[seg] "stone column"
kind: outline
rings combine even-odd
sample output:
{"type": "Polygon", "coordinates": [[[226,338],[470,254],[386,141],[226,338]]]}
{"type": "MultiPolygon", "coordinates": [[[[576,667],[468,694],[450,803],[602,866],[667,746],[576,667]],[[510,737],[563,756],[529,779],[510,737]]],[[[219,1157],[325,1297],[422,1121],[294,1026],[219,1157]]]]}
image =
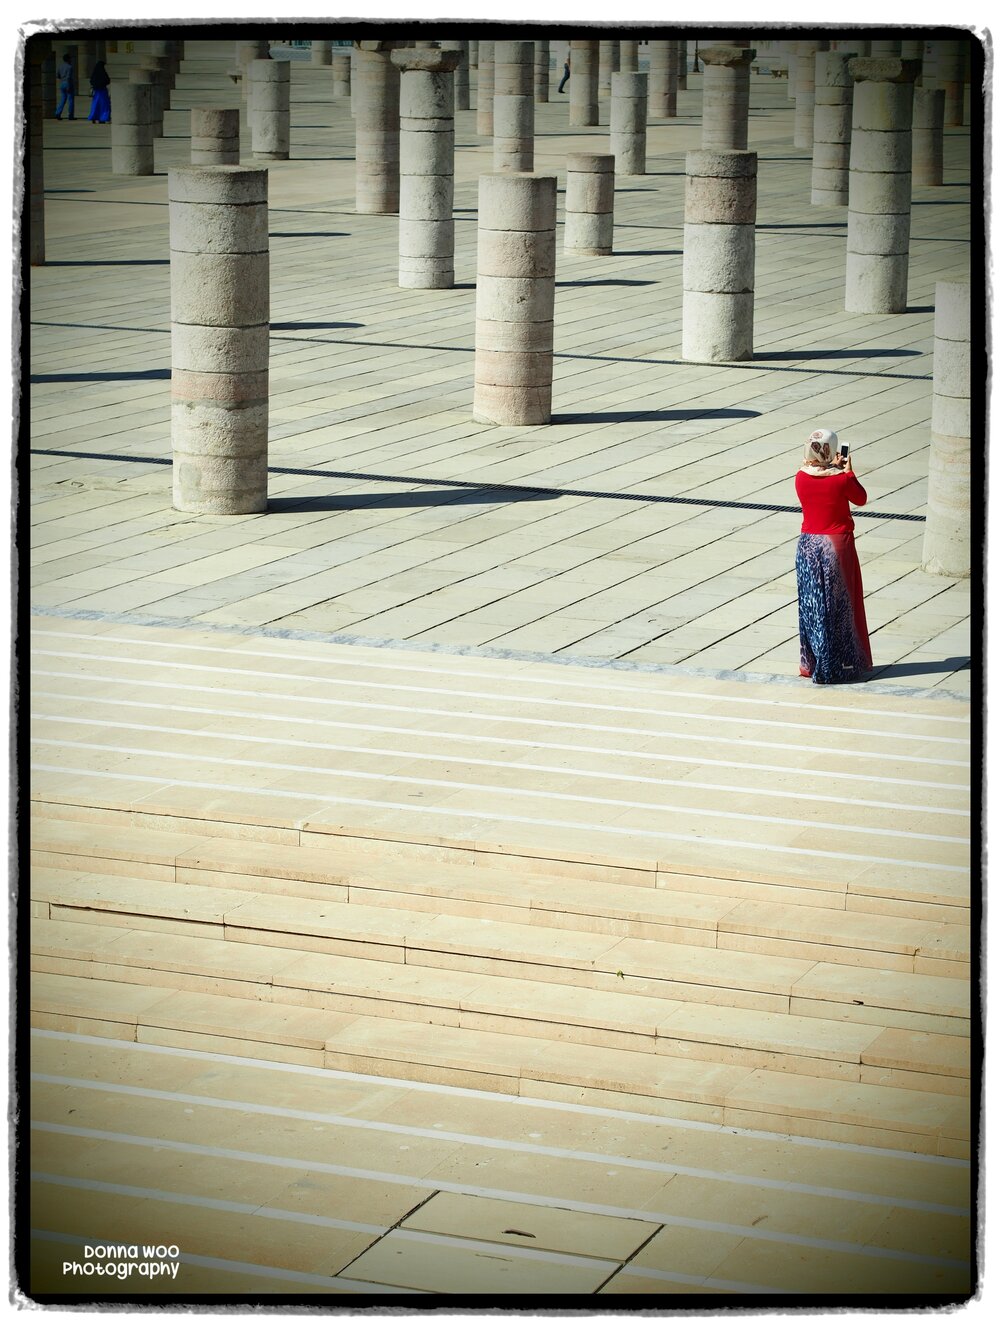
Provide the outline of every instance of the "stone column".
{"type": "Polygon", "coordinates": [[[355,106],[356,140],[356,211],[365,214],[396,213],[399,206],[399,71],[390,59],[388,50],[355,49],[356,73],[355,106]]]}
{"type": "Polygon", "coordinates": [[[610,118],[610,148],[615,161],[615,172],[620,175],[633,176],[644,175],[646,170],[647,74],[635,72],[621,72],[612,76],[612,92],[610,118]]]}
{"type": "Polygon", "coordinates": [[[598,85],[599,41],[573,40],[570,42],[571,64],[569,122],[571,126],[599,125],[598,85]]]}
{"type": "Polygon", "coordinates": [[[583,153],[572,153],[567,155],[564,237],[564,252],[594,256],[609,255],[613,252],[613,218],[615,175],[615,160],[614,156],[583,153]]]}
{"type": "Polygon", "coordinates": [[[484,39],[479,42],[479,57],[477,91],[477,135],[492,136],[494,131],[494,41],[484,39]]]}
{"type": "Polygon", "coordinates": [[[943,186],[945,93],[944,89],[914,88],[911,168],[913,186],[943,186]]]}
{"type": "Polygon", "coordinates": [[[691,361],[718,362],[749,360],[753,358],[753,328],[757,153],[744,151],[719,152],[702,150],[687,153],[683,254],[682,357],[691,361]]]}
{"type": "Polygon", "coordinates": [[[620,45],[620,72],[638,72],[638,52],[639,44],[638,40],[621,40],[620,45]]]}
{"type": "Polygon", "coordinates": [[[798,42],[790,40],[781,43],[786,53],[788,79],[787,84],[787,97],[794,103],[796,99],[797,59],[798,42]]]}
{"type": "Polygon", "coordinates": [[[815,57],[817,52],[828,50],[829,41],[799,41],[797,45],[795,92],[794,147],[812,149],[813,143],[815,96],[815,57]]]}
{"type": "Polygon", "coordinates": [[[335,100],[350,98],[352,85],[351,76],[351,54],[338,51],[332,55],[331,66],[333,86],[332,95],[335,100]]]}
{"type": "Polygon", "coordinates": [[[470,68],[478,68],[479,62],[479,41],[476,39],[469,39],[469,62],[470,68]]]}
{"type": "Polygon", "coordinates": [[[853,57],[851,52],[841,49],[835,52],[819,52],[815,58],[815,92],[811,204],[827,206],[847,206],[849,199],[849,174],[852,110],[854,83],[848,70],[848,63],[853,57]]]}
{"type": "Polygon", "coordinates": [[[164,91],[162,86],[160,70],[142,64],[130,70],[128,76],[130,83],[144,85],[149,88],[150,100],[150,131],[154,138],[163,136],[164,91]]]}
{"type": "Polygon", "coordinates": [[[250,73],[248,67],[252,61],[260,59],[270,59],[269,41],[242,41],[237,43],[237,66],[241,74],[241,88],[243,101],[248,103],[249,110],[250,86],[250,73]]]}
{"type": "Polygon", "coordinates": [[[469,110],[471,105],[470,100],[470,91],[468,53],[468,42],[462,39],[442,40],[439,49],[449,51],[458,51],[460,58],[454,72],[454,110],[469,110]]]}
{"type": "Polygon", "coordinates": [[[552,176],[493,174],[479,177],[478,267],[476,295],[476,348],[473,416],[476,421],[506,425],[539,425],[551,421],[555,252],[556,178],[552,176]]]}
{"type": "Polygon", "coordinates": [[[269,284],[267,170],[234,166],[172,169],[169,173],[172,380],[171,385],[171,437],[173,452],[173,505],[179,510],[212,514],[263,513],[267,502],[269,284]]]}
{"type": "Polygon", "coordinates": [[[901,39],[872,39],[870,43],[870,54],[873,57],[892,56],[900,56],[901,52],[901,39]]]}
{"type": "Polygon", "coordinates": [[[313,39],[311,43],[311,64],[315,65],[328,66],[332,64],[332,41],[326,40],[317,40],[313,39]]]}
{"type": "Polygon", "coordinates": [[[963,56],[959,42],[950,40],[939,42],[936,74],[937,78],[936,86],[943,89],[945,93],[944,125],[949,128],[961,126],[963,122],[964,82],[964,67],[963,56]]]}
{"type": "Polygon", "coordinates": [[[598,44],[599,48],[598,71],[598,98],[606,98],[611,96],[611,77],[615,71],[618,42],[611,40],[600,40],[598,44]]]}
{"type": "Polygon", "coordinates": [[[926,41],[923,46],[922,61],[922,68],[919,82],[921,86],[928,88],[937,88],[939,85],[937,81],[938,60],[940,47],[940,42],[926,41]]]}
{"type": "Polygon", "coordinates": [[[903,39],[900,44],[901,47],[900,54],[903,58],[912,59],[923,59],[924,40],[920,39],[903,39]]]}
{"type": "Polygon", "coordinates": [[[702,127],[702,147],[706,149],[745,150],[747,146],[750,75],[750,64],[756,54],[754,50],[732,46],[714,46],[699,50],[704,69],[702,127]]]}
{"type": "Polygon", "coordinates": [[[113,174],[130,175],[153,175],[154,168],[153,128],[151,122],[151,91],[149,85],[125,82],[117,84],[111,125],[112,133],[111,165],[113,174]]]}
{"type": "Polygon", "coordinates": [[[171,41],[151,41],[149,54],[144,57],[140,63],[158,69],[161,75],[164,92],[164,109],[171,109],[171,94],[175,85],[176,63],[171,41]]]}
{"type": "Polygon", "coordinates": [[[252,156],[260,160],[288,160],[290,156],[290,62],[283,60],[256,60],[247,67],[253,86],[253,115],[251,119],[252,156]]]}
{"type": "Polygon", "coordinates": [[[650,120],[676,117],[677,75],[677,51],[675,42],[655,40],[650,42],[648,97],[648,109],[650,120]]]}
{"type": "Polygon", "coordinates": [[[970,284],[957,282],[938,282],[935,286],[935,315],[933,365],[932,429],[929,462],[927,519],[924,535],[922,567],[932,574],[966,577],[971,573],[971,367],[970,284]]]}
{"type": "Polygon", "coordinates": [[[549,99],[550,71],[550,41],[535,40],[534,45],[535,62],[534,67],[534,97],[536,103],[548,103],[549,99]]]}
{"type": "Polygon", "coordinates": [[[41,68],[43,113],[46,118],[53,118],[58,101],[56,71],[58,63],[54,52],[50,50],[43,55],[41,68]]]}
{"type": "Polygon", "coordinates": [[[533,171],[534,152],[533,50],[531,42],[497,41],[495,45],[494,139],[494,171],[533,171]]]}
{"type": "Polygon", "coordinates": [[[678,52],[678,62],[677,85],[679,91],[687,91],[688,87],[687,77],[688,73],[688,44],[686,40],[679,40],[677,44],[678,52]]]}
{"type": "Polygon", "coordinates": [[[29,205],[29,263],[33,266],[43,265],[45,261],[45,234],[43,136],[44,117],[43,94],[43,66],[47,53],[39,42],[29,42],[27,47],[29,78],[28,146],[29,150],[28,171],[29,205]]]}
{"type": "Polygon", "coordinates": [[[89,76],[98,58],[96,43],[93,39],[80,40],[78,47],[78,55],[79,65],[77,69],[77,86],[78,96],[89,98],[89,76]]]}
{"type": "Polygon", "coordinates": [[[846,310],[857,313],[899,313],[906,311],[911,183],[911,139],[913,84],[920,63],[895,57],[861,57],[850,60],[848,68],[854,82],[847,247],[846,310]]]}
{"type": "Polygon", "coordinates": [[[191,148],[191,166],[228,165],[240,165],[240,113],[238,108],[194,107],[190,113],[191,148]]]}
{"type": "Polygon", "coordinates": [[[462,57],[462,51],[424,48],[395,50],[390,57],[400,72],[400,125],[399,286],[406,288],[446,288],[454,286],[454,72],[462,57]]]}

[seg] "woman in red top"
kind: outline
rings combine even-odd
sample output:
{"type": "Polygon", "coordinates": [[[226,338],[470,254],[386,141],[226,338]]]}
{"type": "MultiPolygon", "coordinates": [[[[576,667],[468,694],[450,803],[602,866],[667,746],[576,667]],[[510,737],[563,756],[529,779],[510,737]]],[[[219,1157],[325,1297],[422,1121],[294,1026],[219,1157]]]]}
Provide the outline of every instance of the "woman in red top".
{"type": "Polygon", "coordinates": [[[796,475],[795,488],[804,514],[796,555],[800,644],[800,674],[822,685],[857,680],[873,667],[864,607],[861,574],[854,543],[854,523],[850,505],[865,505],[868,496],[854,474],[851,458],[839,456],[837,435],[828,429],[814,430],[806,444],[803,463],[796,475]]]}

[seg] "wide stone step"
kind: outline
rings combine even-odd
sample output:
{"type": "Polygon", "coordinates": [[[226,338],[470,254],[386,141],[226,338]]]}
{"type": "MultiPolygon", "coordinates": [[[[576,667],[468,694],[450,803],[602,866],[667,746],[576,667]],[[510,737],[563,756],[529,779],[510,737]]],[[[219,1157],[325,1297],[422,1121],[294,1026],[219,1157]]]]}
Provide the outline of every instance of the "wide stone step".
{"type": "Polygon", "coordinates": [[[337,958],[258,945],[64,921],[35,920],[32,930],[32,968],[37,972],[159,986],[340,1011],[661,1054],[840,1079],[968,1095],[970,1040],[848,1022],[595,991],[560,985],[453,970],[415,968],[364,958],[337,958]]]}
{"type": "Polygon", "coordinates": [[[747,1068],[725,1063],[595,1047],[476,1030],[338,1013],[329,1010],[177,991],[169,988],[39,974],[32,978],[32,1015],[35,1026],[105,1036],[113,1034],[146,1044],[231,1053],[311,1066],[560,1100],[630,1108],[721,1124],[952,1156],[968,1154],[969,1105],[962,1097],[747,1068]]]}
{"type": "Polygon", "coordinates": [[[419,967],[455,969],[677,1000],[733,1005],[775,1012],[792,1012],[797,1002],[813,1006],[801,1013],[967,1036],[970,1013],[968,988],[960,979],[720,948],[629,938],[622,935],[303,898],[251,890],[212,888],[46,868],[35,871],[31,891],[37,916],[195,935],[337,955],[360,956],[419,967]],[[816,992],[812,974],[823,976],[826,989],[816,992]],[[899,1009],[898,1022],[886,1016],[899,1009]]]}

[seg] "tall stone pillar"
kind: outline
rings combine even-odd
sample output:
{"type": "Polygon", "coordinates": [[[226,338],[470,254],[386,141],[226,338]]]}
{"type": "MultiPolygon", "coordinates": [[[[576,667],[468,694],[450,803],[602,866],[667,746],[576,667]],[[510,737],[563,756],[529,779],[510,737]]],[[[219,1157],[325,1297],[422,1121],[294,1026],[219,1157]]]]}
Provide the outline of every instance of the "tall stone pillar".
{"type": "Polygon", "coordinates": [[[911,139],[913,84],[920,63],[895,57],[868,57],[851,59],[848,68],[854,82],[847,246],[846,311],[858,313],[901,313],[906,309],[910,220],[911,173],[911,139]]]}
{"type": "Polygon", "coordinates": [[[747,146],[750,78],[750,64],[756,53],[750,49],[721,45],[700,49],[699,53],[704,65],[702,126],[702,147],[706,149],[745,150],[747,146]]]}
{"type": "Polygon", "coordinates": [[[332,76],[332,95],[335,100],[350,98],[352,89],[351,70],[351,54],[339,51],[332,54],[331,66],[332,76]]]}
{"type": "Polygon", "coordinates": [[[618,64],[618,42],[613,40],[600,40],[598,44],[599,48],[598,71],[598,98],[606,98],[611,96],[611,78],[618,64]]]}
{"type": "Polygon", "coordinates": [[[935,315],[933,365],[932,429],[929,462],[927,518],[924,535],[922,567],[932,574],[966,577],[971,573],[971,331],[970,284],[955,282],[938,282],[935,286],[935,315]]]}
{"type": "Polygon", "coordinates": [[[45,231],[43,141],[44,116],[43,97],[43,64],[47,54],[39,41],[27,43],[29,82],[28,147],[29,151],[28,170],[29,204],[28,226],[29,236],[29,263],[33,266],[43,265],[45,261],[45,231]]]}
{"type": "Polygon", "coordinates": [[[554,176],[496,174],[479,177],[478,267],[476,297],[476,349],[473,418],[478,421],[506,425],[538,425],[551,421],[555,256],[556,180],[554,176]]]}
{"type": "Polygon", "coordinates": [[[612,76],[612,90],[610,120],[610,147],[615,163],[615,170],[618,175],[635,176],[644,175],[646,171],[647,73],[619,72],[612,76]]]}
{"type": "Polygon", "coordinates": [[[848,69],[848,61],[854,57],[851,52],[840,49],[835,52],[819,52],[815,58],[815,93],[811,204],[826,206],[847,206],[849,199],[849,175],[852,110],[854,83],[848,69]]]}
{"type": "Polygon", "coordinates": [[[870,55],[874,57],[901,56],[901,39],[872,39],[870,43],[870,55]]]}
{"type": "Polygon", "coordinates": [[[288,160],[290,156],[290,62],[283,60],[258,60],[251,63],[248,68],[253,87],[253,115],[251,122],[253,156],[259,160],[288,160]]]}
{"type": "Polygon", "coordinates": [[[89,93],[89,76],[98,58],[96,41],[92,39],[80,40],[78,46],[77,91],[79,96],[87,97],[89,93]]]}
{"type": "Polygon", "coordinates": [[[946,93],[943,89],[914,88],[912,139],[912,184],[918,186],[939,186],[944,184],[944,122],[946,93]]]}
{"type": "Polygon", "coordinates": [[[454,70],[454,104],[455,110],[469,110],[471,105],[468,54],[468,41],[460,39],[450,39],[440,41],[440,49],[448,51],[458,51],[460,59],[454,70]]]}
{"type": "Polygon", "coordinates": [[[193,107],[190,114],[191,147],[190,145],[191,166],[230,165],[240,165],[240,113],[238,108],[193,107]]]}
{"type": "Polygon", "coordinates": [[[497,41],[495,45],[494,138],[494,171],[533,171],[534,156],[533,44],[529,42],[497,41]]]}
{"type": "Polygon", "coordinates": [[[797,65],[798,61],[797,54],[798,42],[790,40],[782,41],[781,45],[785,52],[787,64],[787,98],[794,103],[796,99],[797,65]]]}
{"type": "MultiPolygon", "coordinates": [[[[388,49],[369,49],[360,45],[355,51],[356,199],[356,211],[365,214],[397,213],[399,204],[399,71],[389,57],[388,49]]],[[[369,43],[373,47],[385,45],[381,43],[369,43]]]]}
{"type": "Polygon", "coordinates": [[[572,74],[569,82],[570,96],[569,122],[571,126],[599,125],[598,83],[599,67],[599,41],[572,40],[570,44],[572,74]]]}
{"type": "Polygon", "coordinates": [[[828,50],[829,42],[812,40],[797,42],[794,130],[794,147],[812,149],[813,143],[815,96],[815,57],[817,52],[828,50]]]}
{"type": "Polygon", "coordinates": [[[454,287],[454,73],[463,55],[459,49],[397,49],[390,57],[400,72],[400,122],[399,287],[421,289],[454,287]]]}
{"type": "Polygon", "coordinates": [[[494,56],[494,41],[485,39],[480,41],[477,89],[477,134],[492,137],[494,130],[494,95],[495,79],[494,56]]]}
{"type": "Polygon", "coordinates": [[[150,98],[150,131],[154,138],[163,137],[164,92],[160,70],[141,63],[139,66],[128,71],[129,83],[145,85],[149,88],[150,98]]]}
{"type": "Polygon", "coordinates": [[[326,40],[311,40],[311,65],[329,66],[332,62],[332,41],[326,40]]]}
{"type": "Polygon", "coordinates": [[[174,88],[177,64],[173,50],[173,44],[169,41],[151,41],[149,54],[140,61],[148,66],[157,68],[160,72],[164,91],[164,110],[171,109],[171,95],[174,88]]]}
{"type": "Polygon", "coordinates": [[[534,44],[535,63],[534,68],[534,92],[535,102],[541,104],[549,102],[550,72],[550,41],[536,40],[534,44]]]}
{"type": "Polygon", "coordinates": [[[689,361],[720,362],[751,360],[753,355],[753,329],[757,155],[753,152],[699,150],[687,153],[683,256],[682,356],[689,361]]]}
{"type": "Polygon", "coordinates": [[[677,75],[677,56],[676,43],[672,41],[650,40],[649,48],[648,113],[651,120],[676,117],[677,75]]]}
{"type": "Polygon", "coordinates": [[[149,85],[124,82],[117,85],[111,126],[112,132],[111,165],[113,174],[130,175],[153,175],[154,168],[153,128],[151,122],[151,91],[149,85]]]}
{"type": "Polygon", "coordinates": [[[478,69],[479,61],[479,41],[476,39],[469,39],[469,61],[470,69],[474,68],[478,69]]]}
{"type": "Polygon", "coordinates": [[[620,45],[620,72],[638,72],[638,52],[639,44],[638,40],[621,40],[620,45]]]}
{"type": "Polygon", "coordinates": [[[936,88],[940,86],[937,81],[938,61],[941,43],[933,41],[925,41],[923,46],[922,67],[920,78],[920,85],[927,88],[936,88]]]}
{"type": "Polygon", "coordinates": [[[679,91],[687,91],[688,87],[687,77],[688,75],[688,42],[685,40],[679,40],[677,44],[678,52],[678,62],[677,85],[679,91]]]}
{"type": "Polygon", "coordinates": [[[44,118],[49,118],[54,116],[58,100],[56,72],[58,63],[54,52],[50,49],[43,55],[41,68],[42,86],[42,101],[44,118]]]}
{"type": "Polygon", "coordinates": [[[900,44],[900,55],[906,59],[923,59],[924,40],[920,39],[903,39],[900,44]]]}
{"type": "Polygon", "coordinates": [[[568,253],[599,256],[613,253],[613,219],[615,176],[615,158],[611,155],[598,155],[586,153],[570,153],[567,158],[564,235],[564,251],[568,253]]]}
{"type": "Polygon", "coordinates": [[[269,41],[263,40],[249,40],[237,42],[237,66],[241,74],[241,88],[243,100],[249,105],[250,99],[250,75],[248,67],[252,61],[260,59],[270,59],[269,41]]]}
{"type": "Polygon", "coordinates": [[[964,95],[964,65],[961,44],[957,41],[940,41],[937,59],[937,86],[945,91],[945,102],[944,121],[945,127],[958,127],[963,123],[964,95]]]}
{"type": "Polygon", "coordinates": [[[168,174],[171,298],[171,436],[173,452],[173,505],[181,511],[214,514],[263,513],[267,501],[269,283],[267,170],[231,166],[172,169],[168,174]]]}

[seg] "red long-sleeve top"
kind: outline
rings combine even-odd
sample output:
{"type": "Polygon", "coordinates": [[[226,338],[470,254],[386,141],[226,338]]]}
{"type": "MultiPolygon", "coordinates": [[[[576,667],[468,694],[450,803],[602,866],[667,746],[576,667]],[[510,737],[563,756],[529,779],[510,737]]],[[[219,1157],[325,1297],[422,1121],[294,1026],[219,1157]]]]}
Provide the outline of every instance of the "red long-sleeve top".
{"type": "Polygon", "coordinates": [[[864,505],[867,500],[866,492],[852,472],[840,472],[815,477],[800,470],[795,475],[795,488],[803,512],[801,532],[815,535],[852,532],[855,526],[849,504],[864,505]]]}

